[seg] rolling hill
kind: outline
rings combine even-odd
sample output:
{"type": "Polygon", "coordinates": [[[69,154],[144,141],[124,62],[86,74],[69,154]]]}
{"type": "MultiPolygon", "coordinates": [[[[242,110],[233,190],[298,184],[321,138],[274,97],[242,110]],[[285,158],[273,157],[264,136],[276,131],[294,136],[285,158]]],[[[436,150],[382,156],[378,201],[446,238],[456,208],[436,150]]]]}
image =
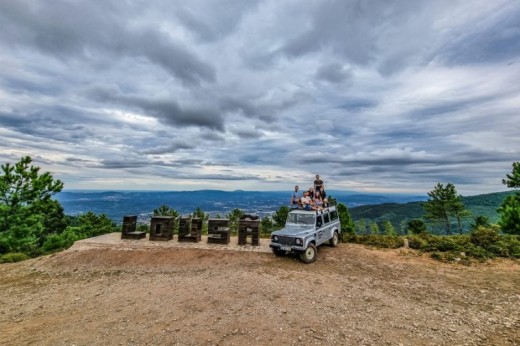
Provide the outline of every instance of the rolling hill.
{"type": "MultiPolygon", "coordinates": [[[[354,207],[349,209],[351,215],[355,221],[365,220],[367,224],[375,222],[381,227],[383,222],[386,220],[390,221],[396,230],[403,230],[407,221],[414,219],[419,219],[423,217],[424,211],[422,207],[423,201],[416,201],[405,203],[388,203],[365,205],[354,207]]],[[[513,191],[506,191],[504,192],[499,192],[479,195],[463,197],[463,202],[467,210],[471,212],[470,216],[464,220],[464,229],[467,231],[470,225],[477,216],[487,216],[494,224],[498,219],[498,214],[496,210],[507,196],[516,193],[513,191]]],[[[441,231],[438,227],[433,227],[433,231],[441,231]]]]}

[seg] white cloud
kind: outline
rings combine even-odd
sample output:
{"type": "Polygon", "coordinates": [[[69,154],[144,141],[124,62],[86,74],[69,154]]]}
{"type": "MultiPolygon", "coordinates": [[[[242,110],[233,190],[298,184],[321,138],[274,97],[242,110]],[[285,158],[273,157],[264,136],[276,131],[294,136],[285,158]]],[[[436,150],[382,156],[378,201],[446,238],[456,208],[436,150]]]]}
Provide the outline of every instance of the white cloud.
{"type": "Polygon", "coordinates": [[[439,181],[455,183],[460,193],[471,194],[504,189],[500,182],[520,155],[519,122],[520,33],[517,24],[520,20],[520,5],[512,0],[435,2],[427,1],[263,1],[252,4],[239,0],[228,0],[224,4],[205,1],[162,1],[153,3],[106,1],[103,8],[89,2],[73,4],[58,0],[48,7],[41,1],[0,2],[0,58],[3,64],[0,73],[0,109],[1,159],[11,161],[28,154],[65,182],[66,188],[219,189],[291,189],[295,182],[303,184],[319,172],[331,188],[427,192],[439,181]]]}

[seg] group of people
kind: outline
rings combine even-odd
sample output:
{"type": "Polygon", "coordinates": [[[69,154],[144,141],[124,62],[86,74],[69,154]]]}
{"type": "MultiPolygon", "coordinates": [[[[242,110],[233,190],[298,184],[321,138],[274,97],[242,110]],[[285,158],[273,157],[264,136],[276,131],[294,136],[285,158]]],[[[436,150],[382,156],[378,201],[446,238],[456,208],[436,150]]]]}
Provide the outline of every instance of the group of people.
{"type": "Polygon", "coordinates": [[[296,185],[292,194],[290,202],[291,207],[296,208],[300,208],[306,210],[319,210],[323,208],[328,206],[327,194],[326,194],[323,181],[321,180],[319,175],[316,175],[316,179],[315,179],[312,187],[307,190],[303,192],[303,196],[301,193],[298,185],[296,185]]]}

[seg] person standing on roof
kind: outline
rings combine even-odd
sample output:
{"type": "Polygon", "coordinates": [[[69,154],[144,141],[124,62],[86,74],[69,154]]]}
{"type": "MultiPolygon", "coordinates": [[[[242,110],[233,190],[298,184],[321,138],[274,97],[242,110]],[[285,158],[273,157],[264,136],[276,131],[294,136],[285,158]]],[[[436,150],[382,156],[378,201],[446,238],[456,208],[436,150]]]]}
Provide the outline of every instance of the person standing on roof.
{"type": "Polygon", "coordinates": [[[321,180],[319,175],[316,175],[316,180],[314,180],[314,191],[322,191],[322,187],[324,191],[325,190],[323,181],[321,180]]]}

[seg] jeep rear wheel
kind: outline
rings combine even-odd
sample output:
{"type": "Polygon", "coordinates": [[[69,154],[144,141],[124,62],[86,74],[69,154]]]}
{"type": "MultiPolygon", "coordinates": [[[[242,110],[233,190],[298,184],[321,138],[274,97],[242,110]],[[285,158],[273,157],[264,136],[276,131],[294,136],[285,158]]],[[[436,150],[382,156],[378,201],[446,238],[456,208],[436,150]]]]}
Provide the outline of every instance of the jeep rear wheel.
{"type": "Polygon", "coordinates": [[[339,235],[337,231],[335,231],[332,238],[330,240],[330,245],[333,247],[337,247],[339,243],[339,235]]]}
{"type": "Polygon", "coordinates": [[[314,262],[317,258],[317,250],[316,246],[312,243],[310,244],[309,244],[306,250],[300,253],[300,258],[303,262],[308,264],[314,262]]]}

